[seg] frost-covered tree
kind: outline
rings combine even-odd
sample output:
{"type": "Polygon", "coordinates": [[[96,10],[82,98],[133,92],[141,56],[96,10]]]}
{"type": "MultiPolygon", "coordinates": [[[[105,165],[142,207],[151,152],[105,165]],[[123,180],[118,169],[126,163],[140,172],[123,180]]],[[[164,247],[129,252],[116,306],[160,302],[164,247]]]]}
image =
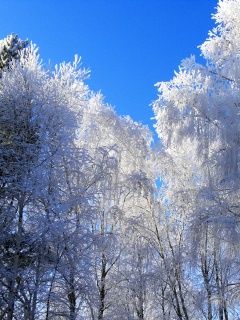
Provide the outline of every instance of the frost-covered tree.
{"type": "Polygon", "coordinates": [[[24,49],[28,44],[28,39],[24,40],[19,39],[17,34],[15,36],[13,32],[12,34],[7,36],[7,37],[0,41],[0,71],[2,72],[3,69],[9,66],[10,61],[14,59],[19,59],[20,57],[20,50],[24,49]]]}
{"type": "Polygon", "coordinates": [[[33,45],[21,51],[18,59],[12,60],[9,64],[10,68],[2,74],[0,92],[0,121],[1,125],[0,134],[1,192],[1,211],[0,215],[1,223],[1,295],[3,303],[1,310],[1,318],[12,319],[15,315],[24,313],[18,310],[25,309],[31,320],[37,314],[38,290],[42,285],[40,281],[46,271],[45,265],[49,262],[43,258],[48,251],[48,245],[45,241],[50,240],[51,223],[56,222],[51,220],[50,215],[57,206],[60,215],[61,210],[60,205],[63,201],[60,191],[61,186],[62,160],[65,155],[73,154],[75,133],[77,127],[79,123],[80,111],[84,104],[88,90],[82,81],[85,71],[79,69],[77,60],[71,65],[61,65],[60,69],[51,75],[43,69],[39,62],[36,48],[33,45]],[[45,183],[54,177],[48,174],[55,170],[55,187],[45,183]],[[48,201],[48,207],[42,207],[48,201]],[[59,168],[57,174],[55,168],[59,168]],[[45,226],[47,219],[49,224],[45,226]],[[58,194],[54,193],[58,189],[58,194]]]}
{"type": "Polygon", "coordinates": [[[168,211],[168,216],[175,215],[179,219],[187,222],[187,227],[195,251],[204,285],[208,298],[207,319],[222,319],[237,316],[231,310],[238,307],[228,294],[232,293],[232,298],[239,294],[239,284],[236,277],[233,281],[220,281],[219,270],[229,270],[233,274],[239,267],[238,254],[234,255],[230,254],[231,250],[236,251],[239,240],[239,192],[240,188],[239,171],[239,154],[240,150],[239,137],[239,82],[240,76],[239,61],[240,39],[239,35],[240,21],[240,0],[222,0],[218,2],[217,12],[213,16],[217,25],[209,34],[209,38],[200,47],[202,55],[206,61],[205,65],[197,64],[194,57],[183,60],[179,70],[171,81],[158,83],[159,97],[153,104],[156,120],[156,129],[162,146],[160,152],[161,158],[160,167],[168,211]],[[220,259],[219,254],[225,250],[230,244],[231,249],[225,259],[220,259]],[[187,206],[188,210],[181,214],[182,209],[187,206]],[[218,256],[214,261],[213,256],[218,256]]]}
{"type": "Polygon", "coordinates": [[[120,308],[119,297],[123,283],[127,283],[127,279],[123,277],[122,262],[126,254],[127,248],[131,247],[130,238],[127,231],[131,224],[130,220],[134,219],[142,213],[140,208],[144,195],[152,195],[152,171],[149,157],[150,151],[151,135],[148,129],[138,123],[133,122],[130,117],[119,117],[114,110],[103,102],[101,94],[91,96],[87,109],[82,118],[83,122],[78,132],[78,144],[87,147],[98,168],[102,170],[99,174],[101,179],[97,181],[93,180],[93,186],[97,195],[94,205],[96,211],[91,223],[92,230],[97,237],[93,254],[93,274],[96,288],[94,297],[95,301],[93,305],[94,319],[109,319],[118,318],[125,319],[123,308],[120,308]]]}

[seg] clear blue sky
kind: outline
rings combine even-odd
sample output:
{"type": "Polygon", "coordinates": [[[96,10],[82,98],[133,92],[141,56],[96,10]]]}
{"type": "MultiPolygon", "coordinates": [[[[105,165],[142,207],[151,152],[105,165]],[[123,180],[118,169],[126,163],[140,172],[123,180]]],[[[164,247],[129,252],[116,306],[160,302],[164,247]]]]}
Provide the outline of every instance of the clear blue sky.
{"type": "Polygon", "coordinates": [[[216,11],[217,0],[41,0],[0,0],[1,7],[0,34],[1,39],[13,32],[23,39],[28,38],[37,44],[42,60],[48,64],[49,58],[52,65],[65,61],[72,61],[76,53],[82,57],[82,66],[91,69],[91,78],[87,83],[92,91],[101,91],[105,97],[105,101],[115,107],[116,112],[120,115],[129,115],[135,120],[149,125],[151,129],[154,122],[150,120],[153,115],[150,103],[157,98],[157,90],[154,84],[159,81],[166,81],[171,79],[181,60],[193,54],[197,55],[197,60],[201,62],[200,52],[197,46],[203,43],[208,35],[208,31],[215,25],[210,15],[216,11]]]}

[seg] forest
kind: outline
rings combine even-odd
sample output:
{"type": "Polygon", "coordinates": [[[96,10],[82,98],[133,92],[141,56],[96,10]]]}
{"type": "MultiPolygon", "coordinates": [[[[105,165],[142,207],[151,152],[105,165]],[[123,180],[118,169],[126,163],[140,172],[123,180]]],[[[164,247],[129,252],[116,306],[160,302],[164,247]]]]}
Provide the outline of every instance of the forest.
{"type": "Polygon", "coordinates": [[[149,128],[127,117],[118,116],[113,107],[105,103],[102,95],[91,91],[86,83],[90,71],[84,69],[77,55],[72,63],[62,63],[50,71],[41,60],[36,45],[13,34],[0,41],[0,320],[170,320],[240,320],[240,61],[240,0],[219,0],[214,17],[216,25],[200,48],[205,64],[198,64],[194,56],[184,59],[172,80],[157,83],[158,99],[152,104],[158,141],[153,141],[153,135],[149,128]]]}

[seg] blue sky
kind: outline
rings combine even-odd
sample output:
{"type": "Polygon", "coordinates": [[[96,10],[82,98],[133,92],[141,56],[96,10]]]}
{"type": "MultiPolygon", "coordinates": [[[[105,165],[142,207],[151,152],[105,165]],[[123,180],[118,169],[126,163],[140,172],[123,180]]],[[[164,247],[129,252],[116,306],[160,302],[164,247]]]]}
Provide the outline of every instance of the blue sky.
{"type": "Polygon", "coordinates": [[[86,82],[94,92],[101,91],[105,97],[105,101],[113,106],[119,115],[129,115],[136,121],[140,121],[144,124],[148,124],[151,129],[154,122],[150,118],[154,116],[150,105],[153,100],[157,99],[157,90],[154,84],[160,81],[167,81],[171,79],[181,60],[193,54],[197,55],[197,60],[201,62],[200,52],[197,46],[203,43],[214,25],[210,15],[216,11],[217,0],[59,0],[21,0],[10,1],[0,0],[1,7],[0,34],[1,39],[13,32],[23,39],[28,38],[38,45],[40,55],[44,62],[50,61],[53,66],[63,61],[72,61],[75,53],[82,57],[82,66],[91,70],[91,79],[86,82]]]}

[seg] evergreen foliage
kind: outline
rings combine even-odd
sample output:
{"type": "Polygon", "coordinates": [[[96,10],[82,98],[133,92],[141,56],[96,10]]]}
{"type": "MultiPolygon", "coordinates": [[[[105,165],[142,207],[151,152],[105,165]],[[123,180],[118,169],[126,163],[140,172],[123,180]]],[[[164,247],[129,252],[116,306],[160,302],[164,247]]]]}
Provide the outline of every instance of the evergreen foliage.
{"type": "Polygon", "coordinates": [[[15,36],[13,32],[12,34],[7,36],[7,37],[0,41],[0,71],[9,66],[10,61],[14,59],[19,59],[19,51],[25,48],[28,44],[28,39],[24,40],[19,39],[17,34],[15,36]]]}

